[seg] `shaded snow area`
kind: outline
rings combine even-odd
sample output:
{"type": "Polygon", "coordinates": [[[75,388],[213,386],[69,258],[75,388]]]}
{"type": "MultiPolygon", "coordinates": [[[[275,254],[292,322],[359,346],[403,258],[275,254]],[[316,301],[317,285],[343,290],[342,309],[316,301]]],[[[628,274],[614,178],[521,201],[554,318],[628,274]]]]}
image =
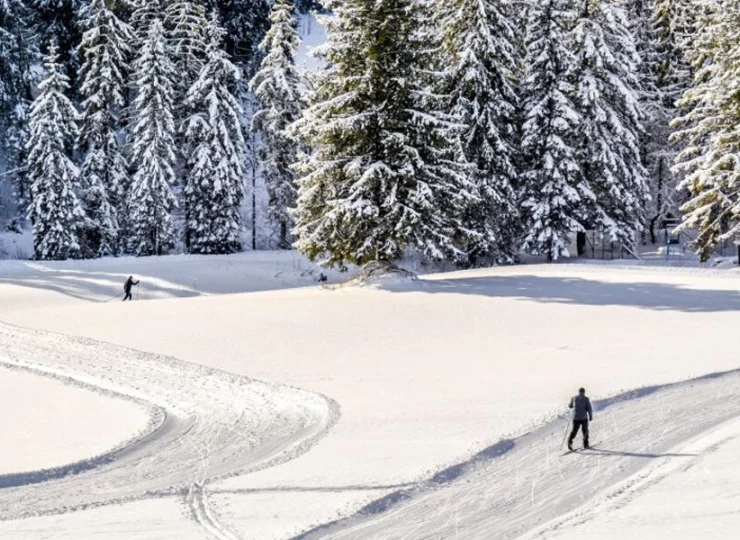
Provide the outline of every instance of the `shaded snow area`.
{"type": "MultiPolygon", "coordinates": [[[[740,368],[732,343],[738,324],[740,274],[735,270],[587,265],[526,266],[431,275],[359,280],[357,285],[318,287],[317,269],[294,254],[255,253],[223,258],[179,257],[64,263],[0,263],[0,321],[0,358],[27,393],[18,401],[38,418],[55,405],[46,393],[82,392],[88,400],[101,400],[94,414],[77,413],[78,432],[101,430],[110,440],[98,448],[81,437],[74,454],[64,454],[43,421],[24,420],[29,449],[51,444],[50,454],[30,467],[52,471],[28,475],[28,466],[3,467],[6,488],[0,490],[0,538],[122,539],[287,539],[292,538],[459,539],[607,537],[654,538],[734,537],[740,503],[736,454],[740,432],[740,368]],[[563,447],[569,397],[583,384],[596,405],[591,450],[565,455],[563,447]],[[138,303],[105,302],[131,273],[142,280],[138,303]],[[106,415],[118,431],[101,429],[98,415],[106,415]],[[687,512],[687,492],[696,504],[687,512]]],[[[75,403],[48,414],[74,415],[75,403]]],[[[353,277],[329,273],[330,286],[353,277]]]]}
{"type": "Polygon", "coordinates": [[[33,251],[33,237],[30,230],[20,233],[5,231],[0,231],[0,260],[27,259],[31,258],[33,251]]]}
{"type": "Polygon", "coordinates": [[[38,306],[48,307],[50,303],[66,303],[70,300],[81,300],[99,303],[112,303],[123,299],[123,285],[130,274],[141,283],[132,293],[139,300],[192,297],[206,295],[284,289],[316,285],[321,273],[327,274],[330,285],[344,279],[344,275],[322,269],[293,252],[250,252],[231,256],[208,256],[175,255],[157,258],[122,257],[85,261],[47,262],[23,261],[5,261],[0,263],[0,284],[3,288],[0,311],[38,306]]]}

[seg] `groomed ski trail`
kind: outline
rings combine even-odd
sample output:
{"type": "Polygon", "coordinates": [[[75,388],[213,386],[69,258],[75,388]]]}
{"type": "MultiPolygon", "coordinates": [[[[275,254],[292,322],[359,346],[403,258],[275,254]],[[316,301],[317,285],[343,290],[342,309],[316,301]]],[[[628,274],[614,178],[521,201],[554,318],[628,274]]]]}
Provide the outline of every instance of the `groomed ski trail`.
{"type": "Polygon", "coordinates": [[[0,367],[19,369],[134,402],[150,410],[151,420],[148,429],[106,454],[55,469],[0,476],[0,520],[22,519],[33,516],[56,514],[153,497],[182,496],[192,516],[211,537],[221,540],[233,540],[239,537],[225,527],[207,504],[207,485],[212,480],[269,467],[295,458],[307,451],[330,430],[339,418],[339,405],[326,397],[297,389],[268,384],[169,358],[85,339],[28,330],[0,323],[0,367]]]}
{"type": "Polygon", "coordinates": [[[356,515],[318,527],[297,537],[303,539],[401,540],[448,539],[484,540],[528,537],[546,538],[549,532],[593,513],[593,508],[662,478],[671,471],[690,466],[706,445],[716,443],[717,432],[726,438],[728,429],[740,437],[740,371],[710,375],[686,382],[637,390],[595,404],[596,412],[591,428],[600,443],[597,448],[563,455],[561,444],[566,420],[560,418],[516,439],[501,441],[476,455],[469,461],[444,470],[413,488],[395,492],[367,506],[356,515]]]}

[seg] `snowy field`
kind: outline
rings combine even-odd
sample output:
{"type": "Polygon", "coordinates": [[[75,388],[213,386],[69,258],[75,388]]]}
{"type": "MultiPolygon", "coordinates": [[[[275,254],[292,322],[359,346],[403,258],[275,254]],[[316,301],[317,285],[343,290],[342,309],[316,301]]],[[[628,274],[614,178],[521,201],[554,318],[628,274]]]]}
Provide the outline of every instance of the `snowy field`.
{"type": "Polygon", "coordinates": [[[339,286],[342,276],[329,272],[329,287],[317,287],[318,269],[295,255],[254,253],[222,258],[176,257],[60,263],[0,262],[0,363],[13,369],[0,385],[15,388],[0,400],[13,419],[4,422],[4,456],[0,479],[0,537],[24,539],[275,538],[569,538],[586,534],[610,537],[732,538],[740,509],[739,469],[732,459],[740,435],[740,365],[733,344],[738,322],[740,274],[735,270],[587,265],[528,266],[443,274],[363,285],[339,286]],[[598,401],[591,452],[562,456],[565,404],[580,384],[598,401]],[[140,279],[139,302],[123,304],[115,298],[129,273],[140,279]],[[682,496],[689,486],[700,486],[690,513],[682,496]]]}

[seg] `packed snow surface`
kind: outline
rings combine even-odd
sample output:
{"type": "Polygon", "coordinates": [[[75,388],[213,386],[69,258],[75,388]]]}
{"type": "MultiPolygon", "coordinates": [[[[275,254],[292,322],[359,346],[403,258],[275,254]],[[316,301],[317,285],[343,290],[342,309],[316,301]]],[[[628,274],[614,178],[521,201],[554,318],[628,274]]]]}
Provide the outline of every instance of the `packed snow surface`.
{"type": "Polygon", "coordinates": [[[153,425],[150,438],[136,438],[101,465],[90,451],[91,467],[74,475],[0,489],[0,536],[31,539],[60,529],[71,538],[93,538],[95,522],[105,526],[106,538],[319,538],[509,538],[523,535],[558,536],[578,521],[582,506],[634,491],[638,481],[645,498],[662,483],[647,478],[669,478],[716,443],[712,434],[726,429],[720,441],[734,441],[740,409],[736,355],[731,344],[736,331],[740,281],[737,271],[583,265],[529,266],[443,274],[338,287],[339,276],[330,274],[330,287],[286,288],[314,284],[318,270],[294,255],[247,254],[232,258],[178,257],[60,264],[0,263],[0,319],[15,326],[2,326],[4,354],[32,374],[51,376],[139,403],[176,422],[170,430],[153,425]],[[581,384],[599,404],[593,430],[594,451],[561,456],[565,403],[581,384]],[[140,302],[104,301],[117,293],[129,273],[142,280],[140,302]],[[148,461],[162,443],[169,459],[148,461]],[[142,467],[132,466],[131,454],[143,456],[142,467]],[[163,511],[158,515],[142,503],[149,500],[163,511]]]}

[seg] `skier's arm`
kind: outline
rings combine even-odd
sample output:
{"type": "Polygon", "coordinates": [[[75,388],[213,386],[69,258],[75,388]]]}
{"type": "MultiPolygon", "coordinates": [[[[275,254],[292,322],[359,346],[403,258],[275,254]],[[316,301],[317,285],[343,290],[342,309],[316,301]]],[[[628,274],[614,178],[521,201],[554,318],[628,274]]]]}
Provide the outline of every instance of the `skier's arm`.
{"type": "Polygon", "coordinates": [[[592,421],[593,419],[593,413],[592,406],[590,400],[587,400],[587,410],[589,417],[589,421],[592,421]]]}
{"type": "Polygon", "coordinates": [[[132,284],[138,286],[140,282],[141,281],[137,281],[132,284]]]}
{"type": "Polygon", "coordinates": [[[572,409],[574,408],[574,399],[576,398],[571,398],[569,405],[569,408],[572,409]]]}

